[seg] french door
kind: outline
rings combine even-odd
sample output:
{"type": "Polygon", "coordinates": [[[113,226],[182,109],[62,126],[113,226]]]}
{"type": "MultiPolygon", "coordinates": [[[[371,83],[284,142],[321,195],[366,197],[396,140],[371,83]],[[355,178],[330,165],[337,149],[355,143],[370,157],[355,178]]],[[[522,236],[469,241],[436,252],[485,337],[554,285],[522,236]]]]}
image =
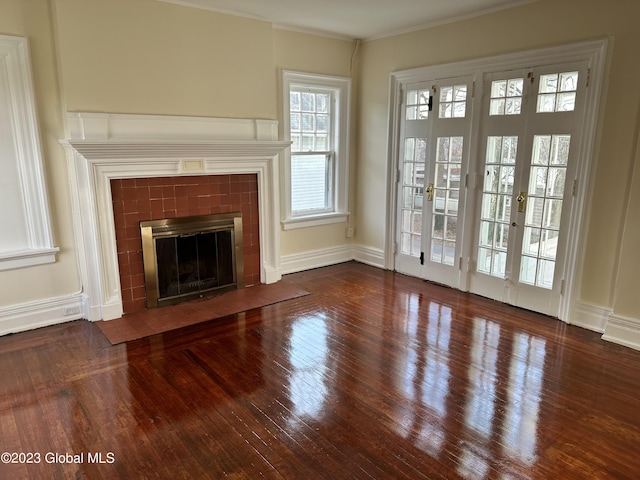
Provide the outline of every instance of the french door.
{"type": "Polygon", "coordinates": [[[475,226],[469,280],[469,291],[553,316],[557,317],[564,286],[564,265],[568,239],[567,234],[575,187],[576,169],[579,162],[579,148],[583,122],[587,73],[586,65],[566,64],[547,67],[485,75],[484,88],[476,195],[475,226]]]}
{"type": "Polygon", "coordinates": [[[461,251],[460,237],[464,221],[465,187],[465,173],[468,167],[472,88],[472,80],[468,77],[458,77],[429,82],[412,83],[404,86],[399,153],[400,163],[398,189],[398,211],[396,266],[398,271],[458,288],[460,280],[459,260],[461,251]]]}
{"type": "Polygon", "coordinates": [[[565,262],[577,174],[581,152],[588,74],[587,61],[487,74],[477,80],[480,98],[473,99],[474,84],[472,76],[403,84],[398,149],[397,216],[395,266],[398,271],[553,316],[558,316],[564,285],[565,262]]]}

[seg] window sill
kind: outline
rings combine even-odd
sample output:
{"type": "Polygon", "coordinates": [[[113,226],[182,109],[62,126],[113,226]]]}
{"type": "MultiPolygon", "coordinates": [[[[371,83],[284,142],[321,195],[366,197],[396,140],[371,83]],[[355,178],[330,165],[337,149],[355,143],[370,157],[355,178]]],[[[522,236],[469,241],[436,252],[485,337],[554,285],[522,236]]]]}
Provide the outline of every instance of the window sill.
{"type": "Polygon", "coordinates": [[[22,268],[39,265],[54,263],[56,260],[56,255],[60,248],[55,247],[53,248],[33,249],[9,252],[4,252],[0,253],[0,271],[3,271],[22,268]]]}
{"type": "Polygon", "coordinates": [[[284,230],[288,230],[333,224],[338,223],[346,222],[349,215],[348,211],[347,212],[336,213],[313,215],[301,217],[289,218],[281,222],[284,230]]]}

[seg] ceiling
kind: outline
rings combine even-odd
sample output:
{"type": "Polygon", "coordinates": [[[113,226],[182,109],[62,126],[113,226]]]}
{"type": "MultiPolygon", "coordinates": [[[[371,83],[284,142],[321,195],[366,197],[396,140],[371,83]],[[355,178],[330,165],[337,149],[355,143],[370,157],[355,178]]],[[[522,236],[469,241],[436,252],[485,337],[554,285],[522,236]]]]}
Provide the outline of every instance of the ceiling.
{"type": "Polygon", "coordinates": [[[297,30],[339,38],[370,40],[459,20],[532,2],[538,0],[159,0],[167,3],[171,3],[262,20],[270,22],[279,28],[297,30]]]}

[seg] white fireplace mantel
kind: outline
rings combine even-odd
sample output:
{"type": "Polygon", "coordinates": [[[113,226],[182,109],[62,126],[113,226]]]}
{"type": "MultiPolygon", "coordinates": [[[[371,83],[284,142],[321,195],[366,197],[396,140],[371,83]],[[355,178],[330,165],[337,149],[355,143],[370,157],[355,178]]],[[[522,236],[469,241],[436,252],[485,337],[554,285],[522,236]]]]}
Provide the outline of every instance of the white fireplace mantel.
{"type": "Polygon", "coordinates": [[[260,230],[261,283],[273,283],[281,279],[279,221],[280,214],[279,195],[279,154],[291,143],[277,140],[277,121],[269,120],[107,114],[91,113],[71,113],[67,116],[69,131],[67,138],[61,141],[67,152],[74,213],[74,226],[83,291],[85,318],[93,321],[120,318],[123,313],[110,182],[114,179],[196,175],[256,174],[258,183],[260,230]]]}

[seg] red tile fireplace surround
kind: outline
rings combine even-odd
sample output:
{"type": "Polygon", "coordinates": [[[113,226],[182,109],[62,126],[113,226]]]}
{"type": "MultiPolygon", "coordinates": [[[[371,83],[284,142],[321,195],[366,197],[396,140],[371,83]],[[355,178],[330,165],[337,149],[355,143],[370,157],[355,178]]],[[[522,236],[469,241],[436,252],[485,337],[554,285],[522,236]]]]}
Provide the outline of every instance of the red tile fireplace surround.
{"type": "Polygon", "coordinates": [[[143,221],[241,211],[243,216],[244,276],[246,285],[260,283],[260,255],[258,193],[258,183],[256,174],[233,174],[229,175],[212,175],[119,179],[111,179],[111,186],[123,310],[125,314],[146,309],[145,286],[139,223],[143,221]]]}

